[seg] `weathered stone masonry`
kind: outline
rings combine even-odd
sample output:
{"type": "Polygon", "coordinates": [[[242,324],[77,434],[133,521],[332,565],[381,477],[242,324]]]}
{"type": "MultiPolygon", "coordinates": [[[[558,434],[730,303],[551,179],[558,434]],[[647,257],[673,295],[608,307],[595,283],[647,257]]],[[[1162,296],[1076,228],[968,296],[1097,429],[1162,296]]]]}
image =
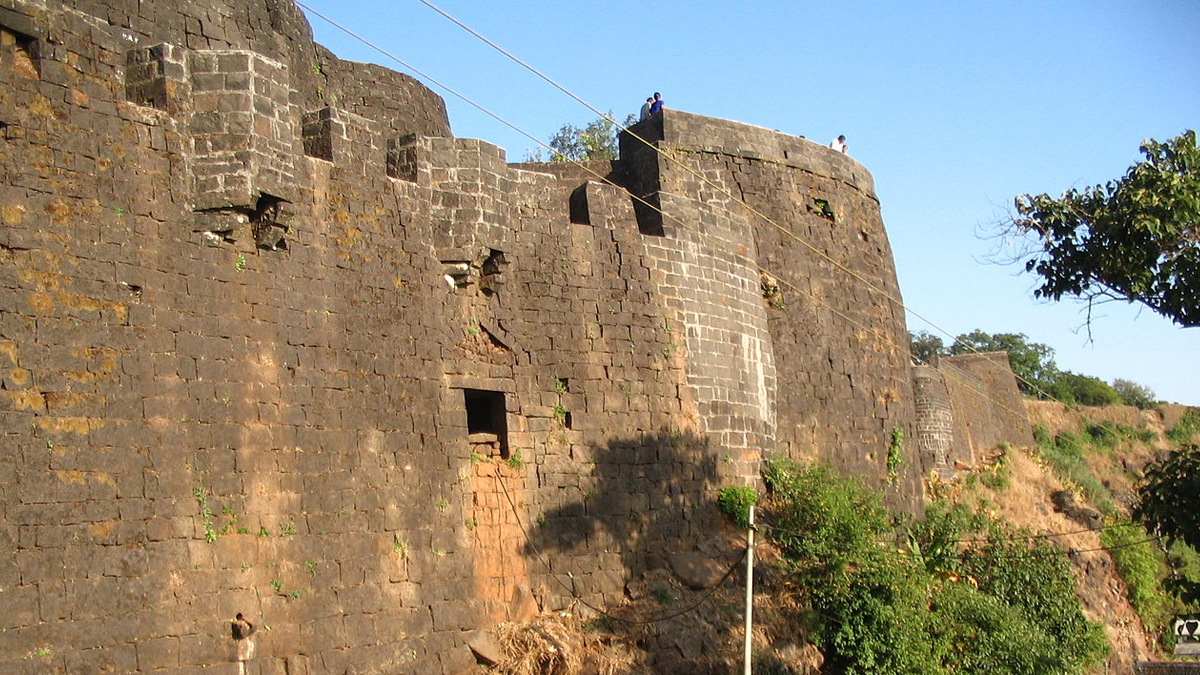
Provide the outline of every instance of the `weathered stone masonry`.
{"type": "Polygon", "coordinates": [[[909,447],[910,469],[889,482],[885,455],[893,429],[915,429],[901,310],[843,268],[898,296],[891,257],[869,174],[853,160],[812,143],[767,130],[671,111],[637,127],[664,155],[623,140],[622,160],[588,165],[510,165],[494,145],[452,136],[441,99],[409,77],[374,66],[344,62],[317,45],[296,6],[279,0],[0,2],[0,601],[0,672],[239,673],[227,622],[239,612],[262,626],[249,673],[460,672],[474,663],[467,642],[495,622],[568,606],[575,595],[603,605],[623,601],[628,583],[676,551],[710,550],[721,525],[712,504],[719,486],[755,481],[765,453],[824,458],[880,487],[898,505],[916,504],[922,464],[909,447]],[[665,216],[639,205],[634,194],[660,206],[665,216]],[[726,191],[772,220],[745,211],[726,191]]]}
{"type": "Polygon", "coordinates": [[[916,399],[918,444],[927,454],[926,463],[943,478],[953,478],[959,469],[977,467],[989,459],[988,452],[1000,445],[1033,446],[1032,427],[1007,354],[1002,351],[939,358],[935,364],[914,367],[914,388],[916,399]]]}

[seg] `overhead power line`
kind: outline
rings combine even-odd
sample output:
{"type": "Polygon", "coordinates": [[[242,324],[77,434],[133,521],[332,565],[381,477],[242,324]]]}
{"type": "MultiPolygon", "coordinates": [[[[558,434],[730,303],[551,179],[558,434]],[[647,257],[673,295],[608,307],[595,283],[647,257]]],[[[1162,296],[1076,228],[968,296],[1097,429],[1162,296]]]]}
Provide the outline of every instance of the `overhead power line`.
{"type": "MultiPolygon", "coordinates": [[[[420,0],[425,4],[525,68],[534,73],[589,109],[608,120],[631,136],[649,147],[668,162],[673,162],[760,218],[767,223],[821,257],[910,314],[953,339],[949,333],[893,296],[823,252],[818,248],[755,209],[725,188],[716,184],[647,140],[636,134],[527,63],[513,55],[426,0],[420,0]]],[[[462,93],[369,40],[300,0],[296,0],[296,4],[351,37],[528,139],[540,147],[553,151],[552,147],[537,137],[462,93]]],[[[865,325],[811,293],[777,275],[776,280],[789,289],[809,298],[855,326],[863,329],[887,342],[893,338],[874,327],[865,325]]],[[[745,257],[720,242],[713,240],[695,228],[640,196],[631,194],[633,199],[737,258],[745,257]]],[[[599,182],[624,189],[580,160],[567,161],[581,168],[599,182]]],[[[1011,412],[1019,413],[981,390],[974,390],[995,405],[1011,412]]],[[[974,353],[980,353],[968,346],[974,353]]]]}
{"type": "MultiPolygon", "coordinates": [[[[637,134],[608,114],[590,103],[532,65],[512,53],[428,0],[419,0],[423,4],[571,98],[649,148],[669,162],[674,162],[681,168],[742,207],[755,216],[860,282],[867,288],[948,337],[955,343],[961,344],[974,354],[981,353],[972,346],[961,341],[927,317],[905,305],[901,299],[875,285],[869,280],[841,263],[812,244],[752,206],[723,186],[715,183],[706,176],[694,170],[686,163],[664,151],[660,147],[637,134]]],[[[1049,400],[1057,400],[1039,386],[1014,371],[1013,376],[1049,400]]],[[[1074,405],[1059,401],[1069,408],[1074,405]]]]}

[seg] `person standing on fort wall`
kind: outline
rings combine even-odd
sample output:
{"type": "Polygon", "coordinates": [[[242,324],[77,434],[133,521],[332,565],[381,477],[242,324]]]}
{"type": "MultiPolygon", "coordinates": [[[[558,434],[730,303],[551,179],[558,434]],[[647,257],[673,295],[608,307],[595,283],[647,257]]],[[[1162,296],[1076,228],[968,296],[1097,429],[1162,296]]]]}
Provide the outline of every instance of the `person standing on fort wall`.
{"type": "Polygon", "coordinates": [[[665,102],[661,99],[661,93],[655,92],[649,110],[650,116],[658,113],[665,109],[665,102]]]}
{"type": "Polygon", "coordinates": [[[845,143],[846,137],[840,134],[837,138],[830,142],[829,147],[841,153],[848,153],[848,147],[845,143]]]}
{"type": "Polygon", "coordinates": [[[654,102],[654,97],[651,96],[647,98],[646,102],[642,103],[642,111],[637,113],[637,121],[641,121],[649,117],[650,117],[650,107],[654,102]]]}

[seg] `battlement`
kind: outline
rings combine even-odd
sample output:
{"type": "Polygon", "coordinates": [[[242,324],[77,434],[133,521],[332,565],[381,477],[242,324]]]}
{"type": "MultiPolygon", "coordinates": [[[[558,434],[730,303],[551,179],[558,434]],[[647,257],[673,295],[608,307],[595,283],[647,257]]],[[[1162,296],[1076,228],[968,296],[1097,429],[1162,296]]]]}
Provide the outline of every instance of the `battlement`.
{"type": "Polygon", "coordinates": [[[820,175],[853,187],[869,198],[877,200],[872,176],[862,165],[846,154],[831,151],[827,146],[807,139],[748,124],[672,110],[667,115],[659,115],[638,124],[629,130],[642,140],[623,133],[620,140],[620,156],[635,163],[646,157],[655,162],[659,149],[716,154],[766,162],[820,175]]]}
{"type": "Polygon", "coordinates": [[[895,505],[919,509],[924,461],[911,450],[908,470],[889,477],[886,456],[893,433],[916,425],[904,320],[890,250],[870,174],[854,160],[799,137],[672,109],[633,128],[650,146],[623,135],[620,160],[587,164],[508,164],[501,148],[452,136],[442,100],[410,77],[376,66],[344,62],[311,41],[311,30],[293,3],[270,0],[133,3],[117,0],[0,2],[0,423],[13,451],[0,457],[0,539],[14,555],[0,582],[13,609],[0,626],[0,668],[184,673],[232,666],[246,653],[227,635],[235,614],[274,628],[257,636],[255,672],[462,672],[474,665],[469,643],[497,623],[587,603],[617,605],[654,573],[699,586],[691,560],[732,565],[731,531],[714,504],[720,486],[756,484],[766,454],[824,460],[867,481],[895,505]]]}

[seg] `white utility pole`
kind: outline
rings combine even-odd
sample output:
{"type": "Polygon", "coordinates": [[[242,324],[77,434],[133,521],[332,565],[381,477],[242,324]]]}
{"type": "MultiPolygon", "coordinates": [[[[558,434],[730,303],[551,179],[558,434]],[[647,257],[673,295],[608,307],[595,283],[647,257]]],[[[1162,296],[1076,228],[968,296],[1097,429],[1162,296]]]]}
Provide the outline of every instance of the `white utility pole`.
{"type": "Polygon", "coordinates": [[[753,582],[755,515],[755,508],[752,504],[748,510],[748,519],[746,565],[745,617],[744,660],[744,675],[751,675],[752,624],[753,582]]]}

